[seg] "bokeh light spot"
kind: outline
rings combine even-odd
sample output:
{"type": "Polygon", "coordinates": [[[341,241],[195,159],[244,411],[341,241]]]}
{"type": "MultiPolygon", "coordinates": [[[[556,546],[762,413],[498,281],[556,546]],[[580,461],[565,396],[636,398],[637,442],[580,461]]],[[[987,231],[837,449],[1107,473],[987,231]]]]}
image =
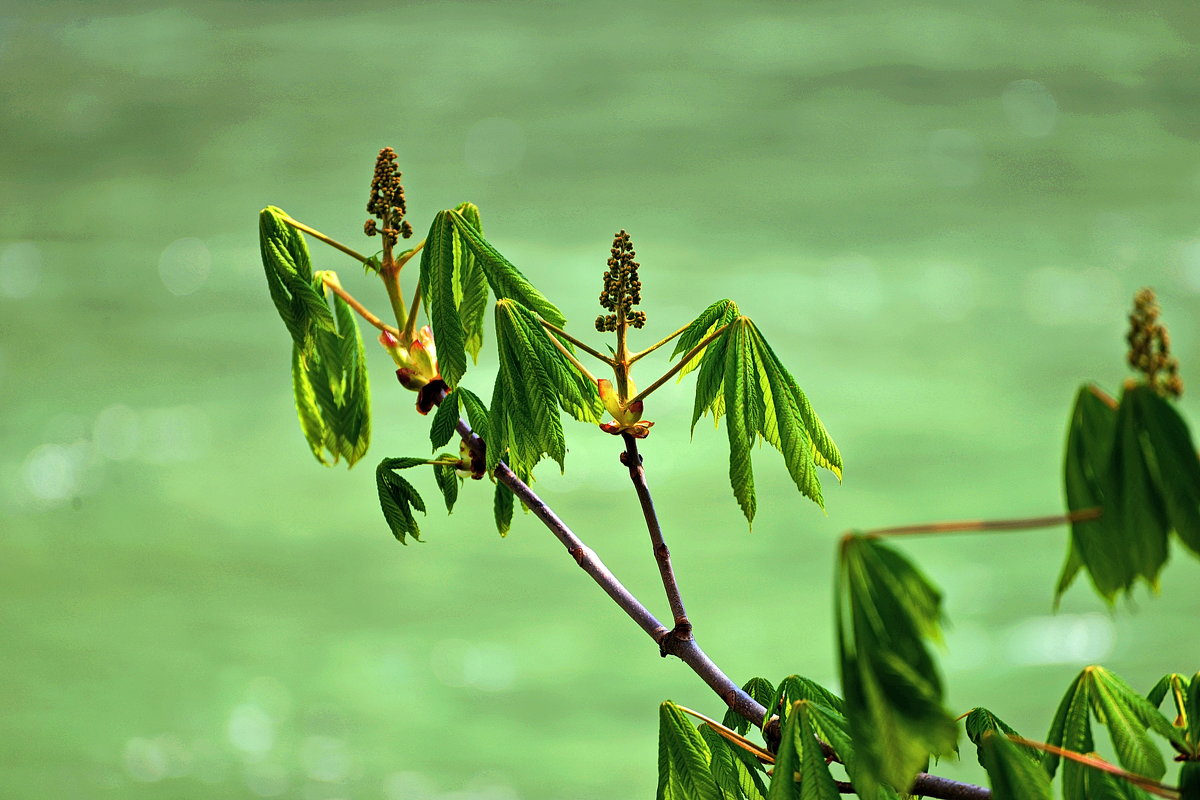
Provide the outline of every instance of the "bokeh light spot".
{"type": "Polygon", "coordinates": [[[168,777],[170,770],[168,756],[161,744],[153,739],[134,737],[126,742],[122,755],[122,764],[129,777],[136,782],[153,783],[168,777]]]}
{"type": "Polygon", "coordinates": [[[93,426],[93,441],[100,454],[111,460],[117,461],[128,460],[137,454],[141,438],[141,427],[138,414],[131,408],[121,403],[104,408],[98,415],[93,426]]]}
{"type": "Polygon", "coordinates": [[[1116,640],[1115,629],[1111,620],[1102,614],[1091,614],[1042,616],[1024,620],[1008,630],[1006,646],[995,650],[1004,653],[1012,663],[1024,665],[1073,664],[1095,663],[1108,657],[1112,651],[1116,640]]]}
{"type": "Polygon", "coordinates": [[[32,451],[25,460],[22,470],[25,485],[32,496],[42,501],[57,502],[62,501],[74,495],[77,491],[81,464],[72,449],[61,445],[48,443],[39,446],[32,451]]]}
{"type": "Polygon", "coordinates": [[[202,240],[192,237],[185,237],[170,243],[162,252],[159,259],[159,275],[164,285],[171,294],[178,296],[190,295],[199,289],[207,280],[211,272],[212,258],[208,247],[202,240]]]}
{"type": "Polygon", "coordinates": [[[230,744],[248,756],[258,758],[268,753],[273,749],[276,739],[275,725],[268,713],[256,704],[246,703],[235,707],[230,716],[227,731],[230,744]]]}
{"type": "Polygon", "coordinates": [[[1001,100],[1007,120],[1012,128],[1020,135],[1031,138],[1040,138],[1048,135],[1055,129],[1058,113],[1058,107],[1054,98],[1046,87],[1038,81],[1025,79],[1012,82],[1003,91],[1001,100]]]}

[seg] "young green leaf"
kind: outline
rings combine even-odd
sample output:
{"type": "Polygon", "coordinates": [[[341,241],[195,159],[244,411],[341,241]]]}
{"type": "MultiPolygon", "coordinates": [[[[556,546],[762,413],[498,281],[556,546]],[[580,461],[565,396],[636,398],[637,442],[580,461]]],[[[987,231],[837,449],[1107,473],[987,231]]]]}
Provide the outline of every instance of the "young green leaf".
{"type": "Polygon", "coordinates": [[[455,242],[455,228],[450,217],[452,211],[441,211],[434,217],[422,251],[420,284],[437,347],[439,368],[442,378],[452,390],[466,371],[466,337],[455,294],[456,253],[455,242]]]}
{"type": "Polygon", "coordinates": [[[754,353],[750,343],[747,321],[744,317],[731,324],[724,378],[724,402],[726,414],[726,427],[730,450],[729,475],[734,494],[748,521],[752,523],[756,509],[751,450],[756,440],[763,416],[763,397],[758,383],[754,353]]]}
{"type": "Polygon", "coordinates": [[[871,537],[853,536],[843,538],[837,584],[838,604],[836,618],[846,713],[857,753],[863,788],[869,790],[878,782],[903,790],[931,756],[950,755],[955,749],[958,729],[951,715],[942,708],[942,687],[936,666],[924,640],[940,640],[940,593],[900,554],[871,537]]]}
{"type": "MultiPolygon", "coordinates": [[[[1008,742],[1007,735],[1019,735],[1016,730],[1012,728],[985,708],[979,707],[972,710],[965,719],[965,731],[970,741],[977,746],[977,760],[981,766],[987,767],[981,743],[984,735],[993,731],[1008,742]]],[[[1022,753],[1041,768],[1041,756],[1040,752],[1030,747],[1013,745],[1022,753]]]]}
{"type": "Polygon", "coordinates": [[[381,461],[376,470],[377,489],[381,509],[393,534],[402,544],[406,544],[406,534],[420,541],[419,528],[412,514],[413,507],[425,514],[425,506],[423,500],[411,484],[397,473],[396,471],[427,464],[428,460],[417,458],[390,458],[381,461]]]}
{"type": "Polygon", "coordinates": [[[459,423],[461,390],[456,389],[447,394],[439,405],[431,423],[430,436],[432,447],[435,450],[446,445],[454,436],[458,421],[459,423]]]}
{"type": "Polygon", "coordinates": [[[334,329],[333,318],[324,300],[319,282],[314,281],[309,254],[303,235],[283,221],[287,214],[274,206],[263,209],[259,218],[260,251],[270,294],[280,316],[298,348],[306,354],[312,349],[314,332],[319,329],[330,331],[334,329]]]}
{"type": "Polygon", "coordinates": [[[1116,426],[1111,459],[1112,483],[1116,490],[1110,505],[1115,521],[1121,528],[1121,541],[1125,546],[1125,560],[1136,576],[1140,575],[1155,589],[1158,584],[1158,576],[1167,559],[1169,524],[1165,505],[1155,473],[1155,455],[1145,434],[1144,405],[1147,393],[1154,393],[1148,386],[1137,386],[1125,391],[1117,411],[1116,426]]]}
{"type": "Polygon", "coordinates": [[[595,385],[579,373],[553,343],[535,315],[513,300],[501,300],[496,305],[496,332],[500,366],[494,390],[490,420],[489,469],[508,451],[507,461],[520,476],[527,476],[544,455],[563,465],[566,449],[559,413],[559,407],[581,421],[599,422],[603,409],[595,385]]]}
{"type": "MultiPolygon", "coordinates": [[[[738,306],[732,300],[723,299],[714,303],[704,310],[680,335],[670,358],[688,353],[707,337],[723,326],[728,324],[739,316],[738,306]]],[[[702,364],[709,350],[706,346],[690,360],[678,373],[678,381],[702,364]]]]}
{"type": "MultiPolygon", "coordinates": [[[[483,343],[484,319],[488,304],[489,286],[481,264],[467,244],[463,236],[456,228],[454,233],[455,301],[465,334],[465,348],[476,362],[483,343]]],[[[482,236],[482,227],[479,209],[472,203],[462,203],[454,210],[482,236]]]]}
{"type": "Polygon", "coordinates": [[[533,311],[548,322],[560,328],[566,325],[566,320],[559,309],[548,300],[509,262],[488,242],[484,239],[479,229],[463,214],[456,211],[448,211],[455,228],[462,237],[462,241],[478,261],[495,296],[499,299],[510,299],[533,311]]]}
{"type": "Polygon", "coordinates": [[[810,701],[801,700],[792,704],[782,728],[781,740],[777,754],[774,775],[769,788],[767,800],[839,800],[840,794],[831,774],[822,751],[817,742],[817,734],[810,718],[810,701]]]}
{"type": "Polygon", "coordinates": [[[710,766],[710,753],[701,735],[694,729],[684,713],[668,700],[660,705],[658,800],[723,800],[723,795],[712,774],[710,766]]]}
{"type": "Polygon", "coordinates": [[[455,391],[460,395],[460,401],[466,412],[469,424],[474,432],[486,442],[489,438],[489,413],[487,408],[477,396],[465,387],[460,387],[455,391]]]}
{"type": "Polygon", "coordinates": [[[292,369],[293,391],[298,416],[304,435],[315,458],[323,465],[330,466],[337,461],[337,454],[330,449],[328,458],[325,454],[332,444],[331,433],[324,424],[304,358],[299,347],[293,343],[292,352],[292,369]]]}
{"type": "Polygon", "coordinates": [[[770,701],[763,704],[769,709],[775,709],[781,706],[785,709],[790,708],[793,703],[800,700],[806,700],[824,705],[840,714],[844,714],[844,701],[824,687],[808,678],[797,675],[790,675],[782,680],[770,697],[770,701]]]}
{"type": "Polygon", "coordinates": [[[506,537],[510,530],[513,516],[515,495],[504,484],[497,482],[494,497],[494,517],[498,532],[502,537],[506,537]]]}
{"type": "MultiPolygon", "coordinates": [[[[445,464],[435,464],[434,468],[435,480],[444,500],[448,513],[451,513],[458,496],[461,480],[454,466],[445,464]]],[[[442,461],[456,459],[455,455],[448,453],[443,453],[438,456],[438,460],[442,461]]]]}
{"type": "Polygon", "coordinates": [[[725,800],[766,800],[766,789],[756,769],[750,768],[740,756],[744,751],[730,743],[707,724],[701,723],[697,729],[710,753],[710,771],[725,800]]]}
{"type": "Polygon", "coordinates": [[[980,732],[979,736],[972,739],[977,743],[979,760],[988,773],[995,800],[1051,800],[1052,794],[1049,776],[1036,757],[1031,758],[1027,750],[1010,741],[1004,733],[996,729],[989,728],[980,732]]]}

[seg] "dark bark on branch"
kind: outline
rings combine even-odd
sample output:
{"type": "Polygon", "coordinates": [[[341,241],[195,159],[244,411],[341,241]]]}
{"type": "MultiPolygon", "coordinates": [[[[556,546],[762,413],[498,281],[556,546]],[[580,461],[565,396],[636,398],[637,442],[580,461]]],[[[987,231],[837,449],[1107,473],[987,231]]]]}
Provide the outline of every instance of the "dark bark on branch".
{"type": "Polygon", "coordinates": [[[666,596],[673,616],[674,626],[670,634],[672,638],[691,639],[692,626],[687,617],[671,562],[670,551],[666,544],[646,479],[642,456],[638,453],[637,439],[629,433],[622,433],[626,448],[622,456],[622,463],[627,467],[641,506],[649,534],[655,559],[658,565],[666,596]]]}

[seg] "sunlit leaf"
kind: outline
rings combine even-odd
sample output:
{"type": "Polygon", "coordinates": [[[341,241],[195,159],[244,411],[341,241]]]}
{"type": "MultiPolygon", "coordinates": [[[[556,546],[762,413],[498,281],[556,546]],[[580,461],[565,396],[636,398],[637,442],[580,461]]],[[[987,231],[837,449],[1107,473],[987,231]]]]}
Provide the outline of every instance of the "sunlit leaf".
{"type": "Polygon", "coordinates": [[[660,707],[658,800],[723,800],[722,792],[712,774],[710,766],[710,753],[706,744],[682,711],[671,702],[663,702],[660,707]]]}
{"type": "Polygon", "coordinates": [[[327,457],[327,441],[332,435],[325,426],[314,394],[314,390],[300,349],[293,343],[292,352],[292,373],[294,398],[301,427],[313,455],[321,463],[328,466],[336,462],[338,456],[331,451],[327,457]]]}
{"type": "Polygon", "coordinates": [[[440,375],[450,388],[454,388],[466,370],[465,334],[455,295],[456,250],[455,245],[456,231],[450,217],[451,211],[441,211],[435,216],[428,233],[421,253],[420,280],[422,295],[436,342],[440,375]]]}
{"type": "MultiPolygon", "coordinates": [[[[485,317],[488,304],[489,285],[480,263],[466,243],[461,233],[456,228],[454,241],[455,251],[455,300],[465,335],[465,348],[476,362],[483,343],[485,317]]],[[[454,210],[481,235],[482,227],[479,210],[473,203],[463,203],[454,210]]]]}
{"type": "Polygon", "coordinates": [[[484,239],[481,233],[467,217],[457,211],[450,211],[449,214],[463,242],[471,251],[478,261],[495,296],[499,299],[511,299],[534,312],[550,323],[560,328],[565,326],[566,320],[560,311],[548,300],[506,259],[488,242],[484,239]]]}
{"type": "Polygon", "coordinates": [[[391,458],[382,460],[376,470],[376,477],[379,502],[385,518],[395,537],[403,544],[407,544],[405,536],[411,536],[419,541],[419,528],[412,513],[414,508],[424,513],[426,509],[423,500],[412,485],[396,471],[428,464],[427,459],[413,458],[391,458]]]}
{"type": "MultiPolygon", "coordinates": [[[[739,314],[737,306],[732,300],[723,299],[709,306],[682,332],[676,342],[671,358],[686,354],[719,328],[732,322],[739,314]]],[[[694,356],[678,373],[678,381],[701,365],[707,356],[708,348],[706,347],[694,356]]]]}
{"type": "Polygon", "coordinates": [[[912,565],[892,549],[871,538],[854,536],[843,539],[837,585],[837,626],[845,707],[858,757],[860,778],[868,791],[878,782],[905,789],[930,757],[954,753],[958,729],[952,717],[942,706],[942,687],[938,672],[925,640],[940,640],[940,593],[912,565]]]}
{"type": "Polygon", "coordinates": [[[308,250],[303,235],[283,221],[287,215],[280,209],[272,206],[262,210],[259,219],[260,251],[270,294],[280,316],[300,351],[306,355],[313,347],[313,337],[317,329],[332,331],[334,327],[333,317],[323,297],[320,282],[315,282],[308,250]]]}

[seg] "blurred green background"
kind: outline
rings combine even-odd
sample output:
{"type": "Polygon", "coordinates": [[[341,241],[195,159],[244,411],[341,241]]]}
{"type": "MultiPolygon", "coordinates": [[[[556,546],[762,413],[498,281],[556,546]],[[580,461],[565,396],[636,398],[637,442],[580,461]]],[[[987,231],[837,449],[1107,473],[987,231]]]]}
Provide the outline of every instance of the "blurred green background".
{"type": "MultiPolygon", "coordinates": [[[[502,541],[490,525],[490,492],[470,484],[454,516],[443,516],[429,475],[417,478],[431,505],[423,543],[402,547],[390,537],[375,502],[371,466],[382,456],[425,454],[428,428],[373,347],[375,434],[366,462],[349,472],[313,462],[294,419],[288,378],[289,340],[268,299],[257,254],[256,212],[269,203],[359,248],[372,159],[384,144],[398,150],[418,235],[437,210],[468,199],[480,205],[487,235],[587,333],[613,231],[630,230],[642,264],[648,344],[720,297],[734,296],[790,365],[844,452],[846,484],[827,479],[827,516],[798,496],[771,449],[757,457],[760,515],[749,534],[728,488],[722,432],[702,424],[689,444],[690,384],[654,396],[645,458],[699,640],[734,679],[800,673],[835,684],[831,597],[834,541],[842,530],[925,520],[1046,514],[1061,508],[1058,472],[1069,404],[1081,380],[1120,387],[1125,312],[1137,287],[1156,287],[1187,379],[1200,382],[1200,55],[1200,10],[1192,3],[1030,3],[339,3],[8,3],[0,21],[0,780],[9,797],[501,799],[650,797],[655,783],[657,703],[666,698],[718,714],[721,705],[682,664],[665,660],[530,517],[502,541]]],[[[1101,661],[1144,690],[1163,672],[1200,668],[1196,561],[1175,553],[1159,597],[1142,590],[1111,614],[1081,581],[1054,615],[1050,596],[1065,550],[1064,529],[905,541],[946,595],[951,626],[943,659],[953,711],[984,703],[1028,735],[1044,734],[1060,694],[1081,665],[1101,661]]],[[[615,439],[578,425],[564,478],[546,468],[538,485],[548,500],[657,613],[667,613],[615,439]]],[[[382,311],[383,294],[351,261],[314,242],[316,267],[339,269],[346,287],[382,311]]],[[[486,398],[494,367],[485,359],[465,383],[486,398]]],[[[972,755],[942,772],[981,780],[972,755]]]]}

